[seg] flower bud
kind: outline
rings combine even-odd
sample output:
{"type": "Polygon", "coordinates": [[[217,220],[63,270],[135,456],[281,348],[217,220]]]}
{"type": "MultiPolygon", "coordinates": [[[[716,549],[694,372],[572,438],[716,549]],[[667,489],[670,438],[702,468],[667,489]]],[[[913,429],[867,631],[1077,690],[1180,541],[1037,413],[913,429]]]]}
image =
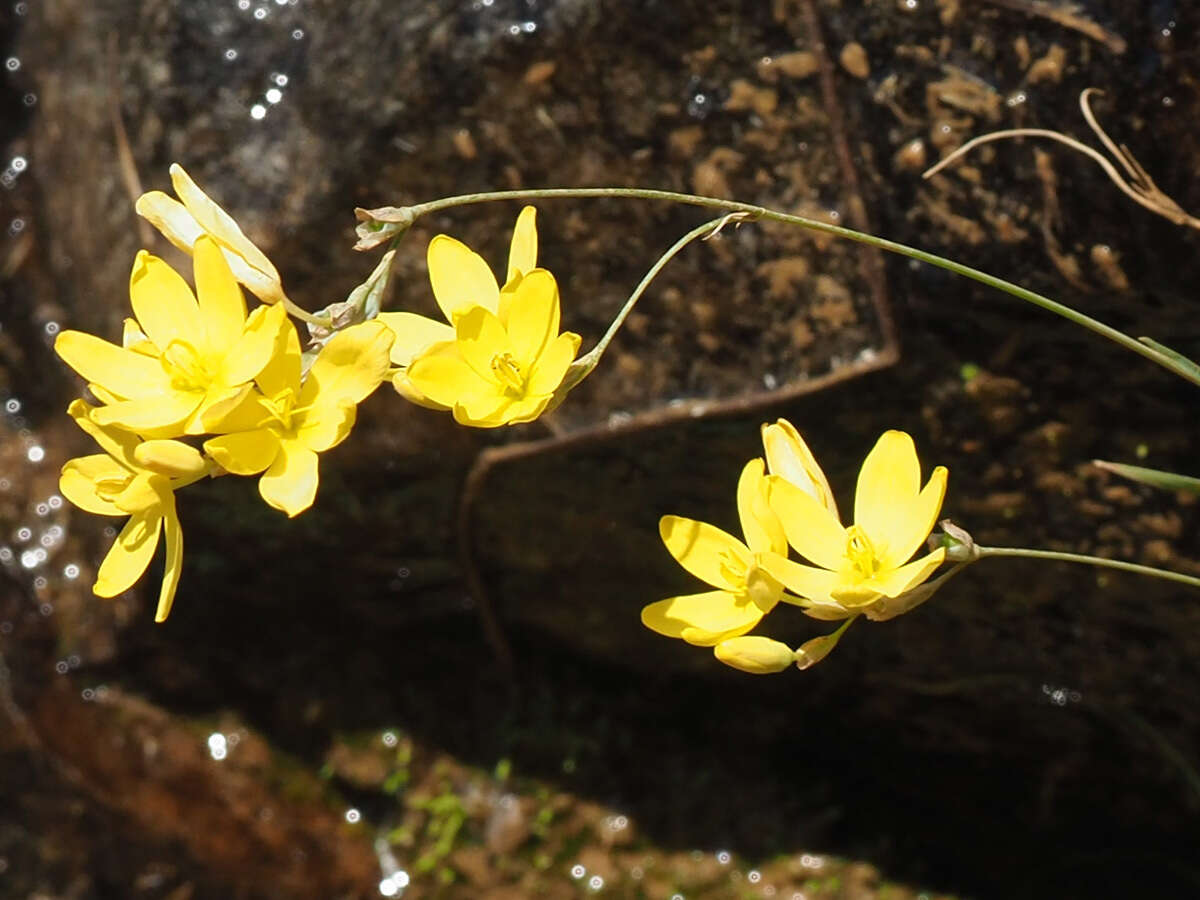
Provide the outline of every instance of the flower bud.
{"type": "Polygon", "coordinates": [[[770,674],[782,671],[790,666],[794,660],[793,652],[786,644],[763,636],[741,636],[725,640],[715,646],[714,653],[717,659],[734,668],[753,674],[770,674]]]}

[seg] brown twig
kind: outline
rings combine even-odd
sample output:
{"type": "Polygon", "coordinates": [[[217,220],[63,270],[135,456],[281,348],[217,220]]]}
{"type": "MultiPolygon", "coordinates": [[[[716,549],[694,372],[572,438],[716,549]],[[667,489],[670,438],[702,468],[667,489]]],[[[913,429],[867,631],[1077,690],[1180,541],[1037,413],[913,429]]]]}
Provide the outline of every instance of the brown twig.
{"type": "Polygon", "coordinates": [[[1103,94],[1097,88],[1087,88],[1080,94],[1080,107],[1085,120],[1106,149],[1127,173],[1124,177],[1111,160],[1096,149],[1058,131],[1032,128],[1010,129],[990,133],[971,139],[924,172],[922,177],[927,180],[980,145],[999,140],[1028,137],[1044,138],[1063,144],[1095,161],[1118,188],[1138,204],[1178,225],[1200,230],[1200,220],[1185,211],[1177,202],[1162,191],[1125,145],[1117,145],[1098,123],[1090,107],[1089,99],[1092,94],[1103,94]]]}
{"type": "MultiPolygon", "coordinates": [[[[133,205],[142,194],[143,189],[121,113],[117,69],[117,35],[113,31],[108,38],[105,65],[108,90],[108,102],[110,119],[113,130],[121,177],[133,205]]],[[[137,216],[139,235],[144,247],[152,247],[155,237],[155,232],[143,217],[137,216]]]]}

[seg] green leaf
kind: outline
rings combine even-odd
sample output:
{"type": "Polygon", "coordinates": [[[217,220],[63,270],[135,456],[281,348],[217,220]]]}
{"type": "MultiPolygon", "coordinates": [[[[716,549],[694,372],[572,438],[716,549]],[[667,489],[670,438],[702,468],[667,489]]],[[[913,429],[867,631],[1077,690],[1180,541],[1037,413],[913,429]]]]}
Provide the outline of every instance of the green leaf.
{"type": "Polygon", "coordinates": [[[1176,351],[1148,337],[1143,336],[1138,338],[1138,341],[1156,351],[1170,364],[1170,368],[1182,377],[1196,384],[1200,384],[1200,365],[1176,351]]]}
{"type": "Polygon", "coordinates": [[[1095,466],[1131,480],[1164,490],[1183,491],[1200,494],[1200,478],[1193,477],[1166,471],[1094,459],[1095,466]]]}

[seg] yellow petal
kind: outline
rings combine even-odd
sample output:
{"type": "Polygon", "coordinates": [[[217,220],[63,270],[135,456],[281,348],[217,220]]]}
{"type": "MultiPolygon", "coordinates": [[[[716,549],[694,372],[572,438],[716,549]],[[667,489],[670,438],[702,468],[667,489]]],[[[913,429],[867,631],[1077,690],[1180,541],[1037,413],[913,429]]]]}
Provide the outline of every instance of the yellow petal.
{"type": "Polygon", "coordinates": [[[382,382],[390,369],[389,352],[393,337],[389,329],[377,321],[367,321],[336,333],[321,350],[308,373],[298,401],[302,407],[318,402],[330,407],[345,404],[356,404],[367,398],[382,382]]]}
{"type": "Polygon", "coordinates": [[[512,295],[508,306],[507,331],[515,359],[523,366],[530,366],[542,353],[544,348],[558,335],[560,311],[558,288],[553,276],[544,269],[536,269],[521,279],[512,295]]]}
{"type": "Polygon", "coordinates": [[[426,254],[431,285],[437,302],[449,322],[453,322],[456,314],[474,305],[482,306],[495,313],[498,305],[499,289],[495,277],[483,259],[459,241],[446,235],[437,235],[431,241],[426,254]]]}
{"type": "Polygon", "coordinates": [[[178,340],[194,343],[203,333],[197,302],[184,278],[163,260],[143,250],[138,253],[131,271],[129,289],[132,308],[141,329],[160,352],[165,350],[171,342],[178,340]]]}
{"type": "Polygon", "coordinates": [[[450,409],[447,405],[438,403],[427,397],[416,388],[409,379],[407,371],[400,371],[393,376],[392,385],[398,394],[414,404],[427,408],[442,411],[450,409]]]}
{"type": "Polygon", "coordinates": [[[509,415],[514,405],[512,400],[502,394],[492,393],[479,393],[461,397],[453,408],[452,413],[455,420],[459,424],[473,427],[490,428],[499,427],[510,423],[509,415]]]}
{"type": "Polygon", "coordinates": [[[929,536],[939,516],[944,498],[948,473],[945,467],[939,466],[934,470],[928,483],[906,509],[897,509],[889,519],[889,524],[894,530],[882,539],[883,551],[880,555],[883,568],[892,568],[905,562],[916,552],[929,536]]]}
{"type": "Polygon", "coordinates": [[[171,493],[167,479],[160,475],[144,470],[137,472],[120,493],[114,497],[114,503],[127,514],[141,514],[151,510],[161,509],[163,498],[171,493]]]}
{"type": "Polygon", "coordinates": [[[530,396],[520,400],[508,402],[506,407],[499,411],[503,417],[503,424],[520,424],[534,421],[540,416],[550,403],[552,397],[548,395],[530,396]]]}
{"type": "Polygon", "coordinates": [[[752,561],[749,551],[741,542],[722,530],[710,524],[676,516],[665,516],[660,519],[659,527],[660,535],[669,552],[686,570],[712,586],[729,591],[741,591],[745,585],[731,580],[730,575],[743,576],[752,561]]]}
{"type": "Polygon", "coordinates": [[[111,456],[120,462],[130,471],[137,467],[133,456],[134,448],[141,441],[137,436],[114,428],[103,428],[90,419],[95,408],[78,399],[69,404],[67,412],[80,428],[91,437],[111,456]]]}
{"type": "Polygon", "coordinates": [[[863,463],[858,479],[855,498],[855,523],[863,528],[874,542],[889,547],[895,538],[906,534],[905,512],[913,505],[920,490],[920,466],[912,439],[907,433],[890,429],[882,435],[863,463]]]}
{"type": "Polygon", "coordinates": [[[201,415],[202,433],[221,434],[254,430],[264,427],[269,422],[273,420],[263,403],[263,395],[252,385],[243,385],[220,400],[210,403],[211,397],[206,397],[206,406],[201,415]]]}
{"type": "MultiPolygon", "coordinates": [[[[203,334],[208,352],[218,356],[228,352],[241,337],[247,314],[244,297],[218,245],[210,238],[206,236],[197,239],[194,250],[194,273],[200,318],[203,325],[203,334]]],[[[250,380],[257,371],[242,380],[250,380]]]]}
{"type": "Polygon", "coordinates": [[[138,464],[151,471],[169,478],[181,478],[198,476],[206,470],[206,464],[202,456],[196,449],[185,443],[174,440],[149,440],[138,445],[134,450],[134,459],[138,464]]]}
{"type": "Polygon", "coordinates": [[[802,556],[821,567],[829,569],[839,569],[846,550],[846,531],[830,511],[810,495],[778,475],[772,475],[767,478],[767,495],[770,508],[778,516],[789,543],[802,556]]]}
{"type": "Polygon", "coordinates": [[[782,554],[787,553],[787,542],[781,523],[766,501],[766,483],[763,460],[757,458],[749,461],[743,468],[737,487],[737,508],[748,548],[756,553],[770,550],[782,554]]]}
{"type": "Polygon", "coordinates": [[[772,474],[779,475],[815,498],[837,518],[838,514],[836,503],[826,477],[809,448],[793,425],[785,419],[779,419],[776,423],[762,426],[762,436],[768,471],[772,474]]]}
{"type": "Polygon", "coordinates": [[[377,315],[377,320],[383,323],[393,333],[394,339],[390,352],[390,359],[394,365],[408,367],[415,357],[437,343],[454,340],[454,331],[451,325],[409,312],[384,312],[377,315]]]}
{"type": "Polygon", "coordinates": [[[116,404],[96,408],[92,414],[92,420],[102,427],[113,426],[141,434],[156,432],[158,437],[165,433],[182,434],[187,421],[206,396],[201,392],[186,392],[176,391],[121,402],[116,404]]]}
{"type": "Polygon", "coordinates": [[[163,519],[158,508],[132,516],[127,522],[102,562],[93,589],[96,595],[102,597],[114,597],[131,587],[141,576],[150,563],[157,545],[163,519]]]}
{"type": "Polygon", "coordinates": [[[228,472],[238,475],[253,475],[265,471],[276,459],[280,452],[280,441],[276,433],[268,428],[222,435],[207,440],[204,444],[204,450],[215,462],[228,472]]]}
{"type": "Polygon", "coordinates": [[[96,383],[121,398],[140,397],[164,392],[170,390],[170,381],[158,359],[117,346],[87,333],[69,330],[60,333],[55,340],[55,350],[66,363],[88,381],[96,383]]]}
{"type": "Polygon", "coordinates": [[[833,604],[832,592],[838,581],[837,573],[826,569],[817,568],[793,562],[778,554],[768,552],[758,555],[758,565],[793,593],[819,604],[833,604]]]}
{"type": "Polygon", "coordinates": [[[273,354],[261,371],[255,376],[255,380],[266,396],[273,397],[289,389],[295,397],[301,390],[302,359],[299,339],[295,327],[285,316],[280,327],[282,335],[281,343],[276,344],[273,354]]]}
{"type": "Polygon", "coordinates": [[[238,385],[255,379],[276,356],[282,356],[281,364],[298,366],[299,356],[298,338],[295,347],[295,361],[291,361],[286,328],[294,329],[287,320],[286,310],[282,304],[267,306],[259,306],[238,327],[238,332],[231,343],[225,346],[217,381],[224,385],[238,385]]]}
{"type": "Polygon", "coordinates": [[[518,217],[511,240],[507,271],[506,282],[511,282],[514,278],[527,274],[536,267],[538,244],[536,225],[536,209],[531,206],[525,206],[518,217]]]}
{"type": "Polygon", "coordinates": [[[60,492],[71,503],[89,513],[113,516],[123,516],[128,514],[109,499],[100,495],[97,490],[98,484],[105,481],[110,484],[121,483],[133,477],[131,472],[107,454],[95,454],[69,460],[64,464],[59,481],[60,492]]]}
{"type": "Polygon", "coordinates": [[[723,640],[749,631],[762,619],[762,612],[752,603],[738,603],[734,595],[724,590],[670,598],[644,607],[641,614],[643,625],[664,636],[681,638],[689,643],[701,646],[712,646],[723,640]]]}
{"type": "Polygon", "coordinates": [[[190,254],[197,238],[204,233],[200,225],[181,203],[160,191],[151,191],[141,195],[135,203],[135,211],[145,218],[177,248],[190,254]]]}
{"type": "Polygon", "coordinates": [[[156,357],[160,355],[158,348],[149,340],[138,324],[135,319],[127,317],[123,320],[122,347],[147,356],[156,357]]]}
{"type": "Polygon", "coordinates": [[[340,444],[349,434],[356,420],[356,406],[350,403],[332,404],[318,402],[303,416],[296,431],[297,439],[306,446],[315,451],[322,452],[340,444]]]}
{"type": "Polygon", "coordinates": [[[534,364],[527,385],[527,392],[531,395],[541,395],[552,394],[561,384],[578,351],[581,341],[580,336],[571,332],[565,332],[553,340],[534,364]]]}
{"type": "Polygon", "coordinates": [[[474,396],[484,391],[495,392],[500,389],[491,382],[483,379],[457,354],[453,355],[439,353],[423,355],[417,358],[407,370],[408,380],[420,393],[431,401],[452,409],[462,397],[474,396]]]}
{"type": "Polygon", "coordinates": [[[260,494],[269,505],[286,513],[289,517],[293,517],[310,507],[315,498],[319,479],[317,453],[295,441],[285,441],[280,443],[280,453],[258,482],[260,494]]]}
{"type": "Polygon", "coordinates": [[[784,643],[762,636],[741,636],[725,640],[714,647],[714,654],[718,660],[732,667],[751,674],[770,674],[782,671],[790,667],[794,661],[793,650],[784,643]]]}
{"type": "MultiPolygon", "coordinates": [[[[209,236],[213,237],[226,253],[227,262],[231,254],[259,275],[258,288],[271,288],[280,282],[278,272],[266,256],[244,234],[233,218],[207,196],[192,180],[180,165],[174,163],[170,169],[173,186],[177,195],[187,210],[209,236]]],[[[281,296],[263,297],[254,284],[246,282],[248,287],[267,302],[273,302],[281,296]]]]}
{"type": "Polygon", "coordinates": [[[255,389],[252,383],[234,387],[226,387],[218,383],[210,385],[201,402],[184,427],[184,434],[191,436],[236,430],[225,426],[225,421],[233,412],[242,408],[248,399],[254,395],[255,389]]]}
{"type": "Polygon", "coordinates": [[[476,306],[458,315],[455,320],[456,343],[463,358],[484,381],[497,383],[497,390],[501,390],[492,369],[493,361],[505,354],[515,356],[509,337],[497,316],[486,308],[476,306]]]}
{"type": "Polygon", "coordinates": [[[166,551],[164,572],[154,621],[161,623],[167,619],[171,610],[181,574],[183,558],[183,539],[182,528],[176,512],[173,500],[164,511],[164,539],[166,551]]]}
{"type": "MultiPolygon", "coordinates": [[[[876,591],[879,596],[896,597],[928,579],[944,561],[946,548],[939,548],[930,553],[901,567],[880,573],[864,584],[876,591]]],[[[835,599],[841,599],[836,588],[834,594],[835,599]]]]}

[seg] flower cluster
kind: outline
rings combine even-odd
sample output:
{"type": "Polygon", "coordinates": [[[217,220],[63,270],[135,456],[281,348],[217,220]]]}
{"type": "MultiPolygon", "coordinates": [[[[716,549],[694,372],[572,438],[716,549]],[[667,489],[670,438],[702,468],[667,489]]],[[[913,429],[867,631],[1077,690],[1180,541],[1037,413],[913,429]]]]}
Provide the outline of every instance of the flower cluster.
{"type": "Polygon", "coordinates": [[[896,430],[884,432],[862,465],[856,491],[853,525],[843,527],[828,481],[799,433],[785,419],[763,427],[765,459],[752,459],[743,469],[737,490],[737,506],[745,543],[710,524],[670,515],[660,521],[660,533],[668,550],[684,568],[717,590],[665,599],[643,608],[642,622],[657,633],[714,648],[715,657],[732,667],[758,674],[778,672],[794,664],[804,669],[825,658],[858,615],[886,619],[925,599],[919,588],[946,559],[942,547],[909,562],[934,527],[944,496],[948,470],[938,466],[922,488],[916,450],[910,435],[896,430]],[[844,622],[835,632],[808,641],[795,650],[776,640],[748,633],[781,601],[795,605],[815,619],[844,622]],[[811,565],[788,559],[789,546],[811,565]]]}
{"type": "Polygon", "coordinates": [[[579,348],[581,337],[571,332],[559,333],[560,307],[557,283],[550,272],[536,266],[538,247],[534,207],[525,207],[519,215],[512,238],[505,281],[502,287],[484,260],[460,241],[443,234],[432,239],[426,255],[433,294],[447,322],[441,322],[408,312],[381,313],[378,317],[394,334],[390,360],[398,367],[392,382],[398,393],[417,404],[451,412],[459,424],[488,428],[533,421],[562,399],[558,392],[579,348]]]}
{"type": "Polygon", "coordinates": [[[134,317],[126,320],[120,346],[83,332],[68,330],[57,336],[55,351],[85,379],[99,406],[75,401],[68,412],[105,452],[67,461],[59,481],[64,496],[87,512],[130,517],[100,567],[94,593],[109,598],[129,588],[147,569],[162,533],[167,547],[165,572],[155,619],[163,622],[170,612],[182,565],[182,536],[174,491],[203,478],[222,474],[259,475],[259,493],[268,504],[293,517],[313,504],[318,486],[318,454],[344,441],[355,421],[356,407],[389,375],[392,332],[378,321],[364,322],[339,331],[323,345],[305,375],[298,333],[285,312],[286,297],[274,266],[220,207],[207,197],[178,165],[170,169],[179,202],[157,191],[141,196],[136,208],[174,244],[192,256],[195,290],[168,264],[143,249],[134,260],[129,294],[134,317]],[[249,313],[239,282],[264,302],[249,313]]]}

